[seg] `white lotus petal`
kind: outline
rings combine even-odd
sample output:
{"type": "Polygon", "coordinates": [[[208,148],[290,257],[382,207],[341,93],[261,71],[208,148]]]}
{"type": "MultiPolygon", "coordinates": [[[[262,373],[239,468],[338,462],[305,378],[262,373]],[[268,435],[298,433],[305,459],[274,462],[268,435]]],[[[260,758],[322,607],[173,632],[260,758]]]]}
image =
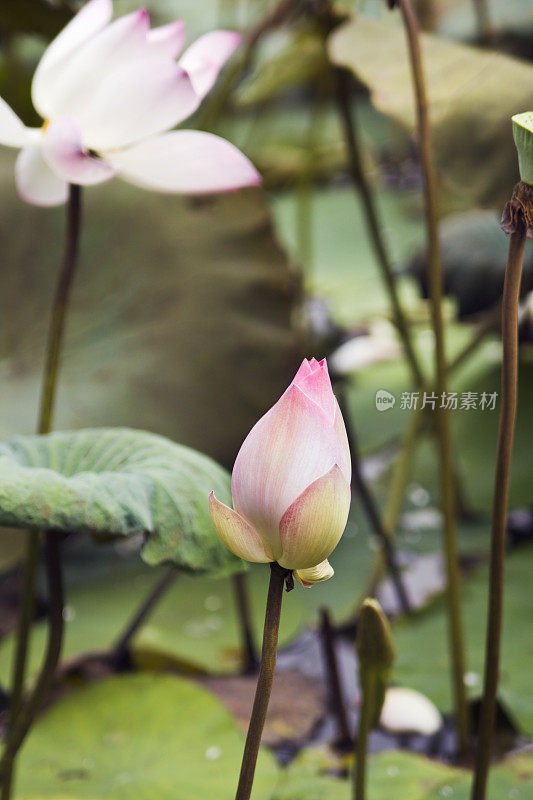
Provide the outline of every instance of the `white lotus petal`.
{"type": "Polygon", "coordinates": [[[68,195],[68,188],[67,183],[59,178],[52,170],[42,155],[41,146],[34,146],[22,149],[16,161],[15,172],[16,182],[19,195],[26,202],[41,206],[56,206],[66,202],[68,195]]]}
{"type": "Polygon", "coordinates": [[[350,484],[352,475],[351,456],[349,443],[344,420],[337,400],[335,397],[335,412],[334,427],[339,449],[339,453],[337,462],[341,470],[346,481],[350,484]]]}
{"type": "Polygon", "coordinates": [[[172,128],[195,111],[200,100],[194,91],[188,74],[177,64],[169,60],[140,59],[131,62],[110,74],[102,83],[91,102],[86,105],[81,119],[86,146],[98,151],[120,148],[172,128]]]}
{"type": "Polygon", "coordinates": [[[34,129],[27,129],[19,118],[2,98],[0,98],[0,144],[17,148],[26,146],[30,143],[34,129]]]}
{"type": "Polygon", "coordinates": [[[111,178],[115,173],[114,168],[102,159],[87,152],[82,144],[81,127],[77,121],[69,118],[60,118],[50,123],[42,142],[43,156],[55,173],[69,183],[84,185],[91,185],[103,182],[111,178]]]}
{"type": "Polygon", "coordinates": [[[68,24],[49,45],[41,59],[34,75],[32,86],[32,99],[35,107],[40,113],[49,106],[49,95],[53,90],[54,83],[59,76],[65,64],[65,60],[93,36],[105,27],[111,18],[113,9],[111,0],[89,0],[80,10],[68,24]]]}
{"type": "Polygon", "coordinates": [[[150,30],[147,35],[147,40],[151,50],[156,55],[172,59],[176,58],[181,51],[185,43],[186,33],[185,24],[183,20],[177,20],[169,24],[150,30]]]}
{"type": "Polygon", "coordinates": [[[229,191],[259,183],[261,179],[251,162],[236,148],[224,139],[209,133],[194,131],[173,131],[144,141],[119,151],[104,153],[105,157],[117,168],[124,179],[141,187],[164,192],[190,194],[204,194],[229,191]]]}
{"type": "Polygon", "coordinates": [[[44,119],[51,119],[57,116],[74,116],[83,122],[85,110],[103,81],[115,70],[135,59],[148,55],[147,33],[149,28],[149,18],[145,9],[140,9],[113,22],[91,38],[74,53],[67,57],[58,74],[54,76],[54,80],[46,81],[44,87],[40,87],[33,98],[35,106],[44,119]]]}
{"type": "Polygon", "coordinates": [[[232,476],[232,493],[235,509],[249,520],[269,543],[277,559],[281,556],[280,521],[289,507],[309,485],[329,471],[337,461],[338,445],[334,429],[317,404],[306,395],[295,385],[291,385],[281,398],[255,425],[246,438],[236,458],[232,476]]]}
{"type": "Polygon", "coordinates": [[[194,42],[185,52],[179,62],[189,73],[195,90],[202,99],[214,84],[222,68],[238,46],[241,40],[241,35],[235,32],[219,30],[207,33],[194,42]]]}

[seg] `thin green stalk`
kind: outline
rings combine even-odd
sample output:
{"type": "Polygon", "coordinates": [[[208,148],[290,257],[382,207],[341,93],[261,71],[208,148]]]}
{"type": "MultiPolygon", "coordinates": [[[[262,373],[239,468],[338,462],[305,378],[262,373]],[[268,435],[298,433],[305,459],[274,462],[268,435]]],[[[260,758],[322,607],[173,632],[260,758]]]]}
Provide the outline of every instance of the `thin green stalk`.
{"type": "MultiPolygon", "coordinates": [[[[412,415],[401,441],[398,455],[394,463],[391,479],[388,486],[387,501],[383,514],[383,526],[389,538],[394,537],[401,512],[402,506],[418,436],[423,427],[425,411],[418,408],[412,415]]],[[[447,366],[447,374],[451,375],[473,354],[491,332],[495,331],[495,320],[501,316],[501,311],[498,307],[497,312],[490,312],[477,329],[472,338],[447,366]]],[[[381,552],[375,560],[372,572],[365,591],[362,597],[374,596],[377,588],[383,576],[385,565],[381,552]]]]}
{"type": "MultiPolygon", "coordinates": [[[[26,553],[20,599],[20,606],[18,620],[18,635],[16,651],[12,666],[11,689],[9,708],[9,726],[6,736],[8,740],[11,730],[11,722],[17,718],[20,710],[23,694],[25,670],[31,624],[34,616],[36,575],[40,546],[39,534],[35,531],[26,531],[26,553]]],[[[9,800],[13,777],[13,759],[7,759],[4,772],[0,774],[2,778],[2,800],[9,800]]]]}
{"type": "Polygon", "coordinates": [[[250,601],[246,574],[242,573],[238,573],[231,577],[234,589],[238,620],[240,627],[243,656],[242,670],[244,674],[252,674],[256,673],[259,663],[255,642],[250,605],[250,601]]]}
{"type": "Polygon", "coordinates": [[[235,800],[250,800],[256,764],[274,677],[277,657],[278,636],[284,584],[289,572],[274,561],[270,566],[271,572],[267,599],[263,639],[261,664],[243,757],[238,786],[235,800]]]}
{"type": "Polygon", "coordinates": [[[389,624],[378,601],[368,598],[363,602],[357,621],[356,650],[358,662],[359,683],[362,695],[362,702],[360,711],[353,779],[353,800],[365,800],[366,784],[366,767],[369,732],[378,725],[395,656],[395,649],[389,624]]]}
{"type": "Polygon", "coordinates": [[[348,157],[348,164],[354,187],[359,194],[363,207],[368,229],[392,310],[393,320],[399,334],[406,357],[411,369],[415,385],[421,387],[425,380],[412,342],[409,324],[401,303],[394,273],[383,238],[374,197],[364,171],[357,135],[350,104],[350,91],[349,76],[346,70],[334,68],[337,104],[343,127],[348,157]]]}
{"type": "Polygon", "coordinates": [[[493,45],[495,40],[494,31],[491,22],[488,4],[487,0],[473,0],[474,7],[479,37],[480,41],[487,45],[493,45]]]}
{"type": "Polygon", "coordinates": [[[29,632],[34,612],[34,589],[36,581],[36,574],[39,552],[39,533],[32,531],[27,531],[26,559],[24,565],[24,569],[21,593],[21,599],[18,625],[20,638],[13,663],[9,714],[9,718],[15,718],[18,712],[23,691],[23,681],[29,632]]]}
{"type": "MultiPolygon", "coordinates": [[[[409,476],[416,443],[422,420],[423,415],[419,410],[412,414],[402,439],[398,455],[394,463],[391,479],[388,486],[387,500],[382,519],[383,528],[389,540],[393,543],[409,476]]],[[[374,560],[372,571],[361,599],[375,596],[378,587],[383,577],[386,563],[382,549],[374,560]]]]}
{"type": "Polygon", "coordinates": [[[485,340],[489,334],[494,333],[498,328],[499,321],[501,314],[501,310],[499,307],[488,312],[485,318],[479,323],[470,340],[447,365],[447,373],[450,374],[454,372],[472,355],[485,340]]]}
{"type": "Polygon", "coordinates": [[[145,598],[140,606],[135,612],[132,618],[119,638],[112,649],[112,659],[115,664],[120,665],[128,661],[128,651],[131,640],[149,616],[159,601],[173,584],[178,576],[178,571],[173,567],[169,567],[155,584],[145,598]]]}
{"type": "MultiPolygon", "coordinates": [[[[432,323],[435,339],[436,388],[439,396],[446,391],[446,365],[442,308],[442,274],[439,248],[437,183],[434,169],[426,86],[419,39],[418,24],[410,0],[398,0],[407,36],[416,102],[420,154],[423,178],[425,217],[428,257],[428,276],[432,323]]],[[[450,640],[452,663],[452,677],[459,750],[465,753],[469,740],[469,725],[466,689],[464,681],[465,670],[463,624],[462,620],[455,511],[454,474],[449,419],[447,410],[439,407],[436,411],[436,422],[438,442],[440,452],[441,498],[444,523],[444,544],[447,578],[447,591],[450,640]]]]}
{"type": "Polygon", "coordinates": [[[257,45],[264,34],[279,27],[293,14],[298,12],[302,0],[279,0],[272,8],[271,7],[257,25],[250,29],[243,38],[243,42],[239,52],[225,71],[215,90],[203,107],[197,118],[196,127],[203,130],[211,130],[226,108],[233,90],[236,85],[249,68],[257,45]]]}
{"type": "Polygon", "coordinates": [[[44,373],[40,402],[38,429],[39,434],[47,433],[51,430],[57,383],[66,316],[78,255],[81,212],[81,186],[71,185],[69,189],[69,196],[67,208],[67,224],[65,249],[53,303],[50,324],[46,346],[44,373]]]}
{"type": "Polygon", "coordinates": [[[363,689],[356,746],[356,754],[353,771],[353,796],[354,800],[365,800],[366,796],[366,767],[368,748],[368,741],[371,728],[371,719],[374,709],[374,705],[372,699],[376,692],[378,679],[377,674],[370,674],[367,678],[367,684],[363,689]]]}
{"type": "Polygon", "coordinates": [[[490,765],[499,671],[503,608],[506,523],[514,430],[517,402],[518,356],[518,317],[519,295],[526,235],[524,222],[511,236],[504,284],[502,308],[502,331],[503,351],[501,381],[501,404],[496,462],[491,541],[484,688],[478,736],[478,746],[472,794],[472,800],[483,800],[486,796],[488,775],[490,765]]]}
{"type": "Polygon", "coordinates": [[[358,494],[367,518],[375,536],[380,545],[382,554],[398,599],[399,608],[407,615],[410,611],[410,606],[407,594],[401,576],[397,561],[397,556],[392,538],[383,524],[376,502],[364,476],[363,472],[356,431],[347,408],[344,389],[337,392],[338,402],[345,422],[352,464],[352,484],[358,494]]]}
{"type": "Polygon", "coordinates": [[[320,608],[320,631],[325,663],[329,693],[329,704],[337,722],[338,734],[335,745],[342,751],[352,747],[353,741],[350,731],[346,712],[347,708],[343,691],[335,645],[335,632],[328,609],[320,608]]]}
{"type": "MultiPolygon", "coordinates": [[[[77,261],[79,240],[81,209],[81,187],[72,185],[69,190],[65,247],[52,308],[50,324],[46,346],[45,361],[38,422],[38,433],[48,433],[51,428],[66,312],[77,261]]],[[[6,763],[3,769],[2,800],[9,800],[11,793],[13,764],[19,745],[14,747],[12,741],[19,714],[23,713],[22,700],[26,671],[30,629],[32,620],[35,591],[36,570],[39,551],[39,533],[31,530],[28,534],[25,574],[23,581],[14,666],[9,720],[6,738],[6,749],[2,761],[6,763]]],[[[49,583],[51,606],[56,603],[54,583],[49,583]]]]}
{"type": "Polygon", "coordinates": [[[407,427],[404,433],[398,456],[394,466],[388,492],[388,496],[383,518],[383,523],[389,535],[394,536],[401,512],[403,498],[404,498],[417,439],[422,423],[422,414],[417,411],[412,414],[407,427]]]}
{"type": "Polygon", "coordinates": [[[60,534],[55,531],[47,531],[45,535],[44,553],[48,591],[50,600],[48,609],[49,629],[47,648],[42,668],[34,689],[28,701],[20,708],[16,719],[12,722],[2,758],[0,762],[0,775],[2,779],[2,800],[9,800],[11,794],[14,759],[28,732],[36,715],[41,708],[51,689],[61,650],[63,631],[63,589],[60,550],[60,534]]]}

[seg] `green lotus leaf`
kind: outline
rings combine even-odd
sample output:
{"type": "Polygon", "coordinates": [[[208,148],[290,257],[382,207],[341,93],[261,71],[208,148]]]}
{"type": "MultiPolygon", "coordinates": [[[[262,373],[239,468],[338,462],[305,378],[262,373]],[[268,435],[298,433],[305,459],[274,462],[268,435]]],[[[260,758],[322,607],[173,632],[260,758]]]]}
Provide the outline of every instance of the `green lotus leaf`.
{"type": "MultiPolygon", "coordinates": [[[[514,182],[518,179],[518,163],[512,137],[511,118],[513,114],[531,107],[533,102],[533,67],[526,62],[494,51],[483,50],[424,33],[421,39],[436,157],[440,171],[451,187],[470,201],[493,207],[508,199],[514,182]]],[[[373,104],[381,111],[397,120],[411,132],[415,131],[416,117],[405,32],[392,15],[384,21],[357,15],[334,31],[329,40],[329,54],[334,63],[349,69],[369,88],[373,104]]]]}
{"type": "MultiPolygon", "coordinates": [[[[454,800],[469,800],[471,789],[472,773],[413,753],[397,750],[389,750],[370,756],[368,760],[368,796],[374,800],[389,800],[393,798],[405,798],[409,800],[440,800],[448,796],[454,800]]],[[[338,779],[325,774],[329,766],[324,761],[324,751],[308,749],[301,752],[297,758],[282,774],[272,800],[303,800],[311,797],[315,800],[348,800],[352,795],[351,781],[338,779]]],[[[489,798],[516,798],[531,800],[533,788],[532,774],[533,762],[531,754],[525,753],[511,756],[492,768],[489,779],[489,798]]]]}
{"type": "MultiPolygon", "coordinates": [[[[506,562],[506,580],[501,672],[499,696],[505,708],[526,735],[533,733],[533,702],[529,689],[529,666],[533,657],[533,642],[529,632],[533,604],[530,588],[530,579],[533,562],[533,547],[528,545],[509,553],[506,562]]],[[[425,693],[443,712],[453,707],[449,679],[449,654],[446,644],[446,609],[442,598],[411,620],[398,621],[393,628],[397,657],[393,670],[393,681],[425,693]],[[426,644],[422,649],[418,644],[422,641],[426,644]]],[[[478,698],[482,690],[488,570],[486,565],[476,571],[469,581],[465,582],[462,590],[469,694],[478,698]]]]}
{"type": "Polygon", "coordinates": [[[229,474],[207,456],[154,434],[124,428],[114,429],[102,428],[14,438],[0,444],[0,526],[34,529],[52,529],[64,532],[88,532],[99,538],[145,535],[142,558],[151,565],[169,562],[188,572],[223,574],[237,570],[244,565],[222,545],[213,529],[208,508],[208,494],[212,488],[224,502],[231,502],[229,474]]]}
{"type": "MultiPolygon", "coordinates": [[[[244,741],[235,722],[220,702],[207,691],[186,680],[167,675],[135,674],[110,678],[76,692],[55,705],[37,722],[22,751],[18,767],[15,794],[18,800],[97,800],[195,800],[211,797],[220,800],[231,800],[234,796],[244,741]]],[[[272,755],[262,749],[259,755],[254,785],[254,799],[268,800],[278,777],[278,769],[272,755]]]]}

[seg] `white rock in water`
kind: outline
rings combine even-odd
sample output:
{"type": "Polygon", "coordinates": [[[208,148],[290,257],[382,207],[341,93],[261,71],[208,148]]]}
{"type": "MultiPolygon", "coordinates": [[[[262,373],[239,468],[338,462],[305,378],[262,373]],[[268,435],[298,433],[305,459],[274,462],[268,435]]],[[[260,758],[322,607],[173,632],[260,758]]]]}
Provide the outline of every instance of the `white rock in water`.
{"type": "Polygon", "coordinates": [[[442,718],[438,709],[427,697],[415,690],[403,687],[391,687],[387,690],[379,724],[390,733],[415,733],[429,736],[434,734],[442,727],[442,718]]]}
{"type": "Polygon", "coordinates": [[[339,346],[329,357],[329,363],[339,375],[345,375],[362,369],[367,366],[377,362],[395,360],[401,356],[401,348],[397,341],[390,338],[384,338],[372,335],[362,335],[350,339],[339,346]]]}

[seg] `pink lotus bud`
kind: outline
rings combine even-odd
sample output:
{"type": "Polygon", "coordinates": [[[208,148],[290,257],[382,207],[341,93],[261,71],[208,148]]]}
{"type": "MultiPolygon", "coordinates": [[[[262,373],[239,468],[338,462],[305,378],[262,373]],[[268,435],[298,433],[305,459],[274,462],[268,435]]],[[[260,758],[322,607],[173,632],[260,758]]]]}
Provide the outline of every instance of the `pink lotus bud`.
{"type": "Polygon", "coordinates": [[[246,438],[236,458],[232,478],[233,510],[218,501],[211,492],[210,511],[215,530],[226,547],[235,554],[251,562],[278,562],[281,566],[295,571],[295,577],[306,587],[331,577],[333,571],[326,559],[336,546],[345,528],[350,504],[351,465],[347,435],[338,403],[333,393],[325,359],[320,362],[313,358],[310,362],[305,359],[289,387],[278,401],[256,424],[246,438]]]}

